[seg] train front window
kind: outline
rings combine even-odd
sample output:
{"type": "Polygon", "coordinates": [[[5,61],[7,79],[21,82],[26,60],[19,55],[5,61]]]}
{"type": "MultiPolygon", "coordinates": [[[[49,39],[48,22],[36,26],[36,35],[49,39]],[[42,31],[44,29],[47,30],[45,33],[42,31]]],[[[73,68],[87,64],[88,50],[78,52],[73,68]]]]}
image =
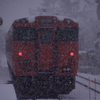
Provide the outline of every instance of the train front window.
{"type": "Polygon", "coordinates": [[[78,28],[71,28],[61,27],[63,28],[58,28],[57,33],[57,40],[60,41],[78,41],[78,28]]]}
{"type": "Polygon", "coordinates": [[[36,33],[34,28],[30,27],[14,27],[13,30],[13,40],[16,41],[34,41],[36,38],[36,33]]]}
{"type": "Polygon", "coordinates": [[[41,44],[51,44],[52,40],[52,32],[48,30],[49,31],[45,30],[40,33],[40,38],[41,44]]]}

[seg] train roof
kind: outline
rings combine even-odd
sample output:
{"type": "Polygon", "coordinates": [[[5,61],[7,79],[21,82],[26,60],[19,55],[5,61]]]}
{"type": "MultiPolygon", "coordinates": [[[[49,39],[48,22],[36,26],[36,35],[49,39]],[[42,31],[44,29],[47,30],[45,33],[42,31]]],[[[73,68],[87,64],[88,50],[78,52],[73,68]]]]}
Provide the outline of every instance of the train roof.
{"type": "Polygon", "coordinates": [[[14,21],[18,21],[22,19],[27,19],[29,23],[33,23],[34,22],[36,17],[43,16],[47,16],[56,17],[59,21],[63,21],[65,18],[68,19],[72,20],[73,22],[78,23],[78,21],[76,19],[69,17],[57,15],[45,14],[41,15],[35,15],[25,18],[21,18],[14,21]]]}

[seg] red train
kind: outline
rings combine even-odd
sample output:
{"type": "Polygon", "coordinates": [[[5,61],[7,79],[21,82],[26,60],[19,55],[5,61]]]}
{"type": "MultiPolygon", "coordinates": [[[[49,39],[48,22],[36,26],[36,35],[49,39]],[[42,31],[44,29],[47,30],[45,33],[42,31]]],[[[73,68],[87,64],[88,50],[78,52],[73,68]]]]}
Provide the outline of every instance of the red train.
{"type": "Polygon", "coordinates": [[[9,71],[11,75],[18,100],[20,100],[30,98],[34,99],[37,98],[55,98],[60,94],[67,94],[71,92],[75,87],[75,77],[77,73],[78,65],[78,23],[77,23],[71,19],[63,17],[57,16],[35,16],[32,18],[24,18],[16,20],[15,20],[6,36],[6,49],[7,61],[9,69],[9,71]]]}

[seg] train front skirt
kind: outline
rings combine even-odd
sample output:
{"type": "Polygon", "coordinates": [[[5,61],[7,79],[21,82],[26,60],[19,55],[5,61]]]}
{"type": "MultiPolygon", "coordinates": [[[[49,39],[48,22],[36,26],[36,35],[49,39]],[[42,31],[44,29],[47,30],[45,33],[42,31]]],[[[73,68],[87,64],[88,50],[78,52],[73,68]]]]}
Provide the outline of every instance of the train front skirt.
{"type": "Polygon", "coordinates": [[[19,76],[21,77],[16,77],[16,79],[14,83],[15,93],[16,91],[16,96],[20,98],[25,98],[27,99],[32,98],[30,99],[35,98],[57,98],[58,94],[69,94],[75,87],[75,76],[26,76],[28,77],[22,76],[23,77],[19,76]]]}

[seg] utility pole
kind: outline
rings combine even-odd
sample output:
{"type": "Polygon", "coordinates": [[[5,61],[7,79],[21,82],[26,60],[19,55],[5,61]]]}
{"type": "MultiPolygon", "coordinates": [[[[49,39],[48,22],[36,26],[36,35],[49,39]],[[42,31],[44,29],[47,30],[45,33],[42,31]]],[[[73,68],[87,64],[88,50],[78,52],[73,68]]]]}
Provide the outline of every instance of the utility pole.
{"type": "Polygon", "coordinates": [[[56,0],[54,0],[53,7],[53,13],[54,15],[55,8],[55,4],[56,0]]]}
{"type": "MultiPolygon", "coordinates": [[[[0,16],[0,27],[3,23],[3,20],[0,16]]],[[[0,61],[0,68],[1,66],[1,59],[0,61]]]]}
{"type": "Polygon", "coordinates": [[[97,13],[99,21],[100,19],[100,0],[95,0],[96,2],[97,4],[98,2],[97,8],[97,13]]]}
{"type": "Polygon", "coordinates": [[[0,27],[3,23],[3,20],[0,16],[0,27]]]}

